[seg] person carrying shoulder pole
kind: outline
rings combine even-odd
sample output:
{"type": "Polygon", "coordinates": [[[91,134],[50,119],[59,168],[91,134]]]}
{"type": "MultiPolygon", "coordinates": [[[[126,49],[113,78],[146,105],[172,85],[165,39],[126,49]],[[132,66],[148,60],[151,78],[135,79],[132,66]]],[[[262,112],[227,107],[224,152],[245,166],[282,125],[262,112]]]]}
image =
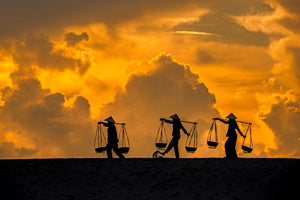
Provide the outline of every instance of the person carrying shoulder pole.
{"type": "Polygon", "coordinates": [[[119,158],[124,158],[124,156],[120,151],[119,153],[118,147],[118,143],[119,141],[117,135],[117,131],[115,126],[115,122],[113,118],[111,116],[104,120],[108,122],[99,122],[97,123],[102,124],[106,127],[108,127],[107,131],[108,135],[108,141],[106,149],[107,153],[107,158],[113,158],[112,155],[112,148],[116,154],[117,154],[119,158]]]}
{"type": "Polygon", "coordinates": [[[173,119],[174,120],[169,120],[164,118],[160,118],[160,120],[170,124],[173,124],[173,128],[172,135],[173,136],[167,148],[163,153],[162,151],[162,155],[164,155],[169,152],[173,147],[174,149],[176,158],[179,158],[178,141],[179,143],[180,135],[180,129],[182,129],[184,133],[188,135],[189,137],[189,134],[183,126],[178,115],[176,114],[173,115],[169,117],[173,119]]]}
{"type": "Polygon", "coordinates": [[[241,136],[245,138],[245,137],[239,128],[237,123],[236,120],[237,119],[235,115],[232,113],[225,117],[229,119],[228,121],[218,118],[213,118],[214,120],[218,120],[226,124],[228,124],[228,130],[226,135],[228,138],[225,144],[225,148],[226,158],[238,158],[235,147],[236,146],[237,136],[236,130],[238,131],[241,136]]]}

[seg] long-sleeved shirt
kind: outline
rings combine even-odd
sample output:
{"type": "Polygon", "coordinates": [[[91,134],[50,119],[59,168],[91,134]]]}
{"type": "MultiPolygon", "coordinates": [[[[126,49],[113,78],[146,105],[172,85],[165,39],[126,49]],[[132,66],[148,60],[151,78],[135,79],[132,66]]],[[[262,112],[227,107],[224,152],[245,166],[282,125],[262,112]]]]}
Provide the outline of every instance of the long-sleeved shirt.
{"type": "Polygon", "coordinates": [[[165,119],[164,121],[167,123],[173,124],[173,128],[172,135],[174,138],[179,139],[180,137],[180,129],[182,129],[184,133],[188,135],[188,133],[180,121],[168,120],[165,119]]]}
{"type": "Polygon", "coordinates": [[[232,120],[226,121],[222,119],[219,119],[220,121],[224,123],[229,124],[228,127],[227,133],[226,136],[229,137],[233,136],[237,134],[236,131],[237,130],[242,137],[243,135],[240,129],[239,128],[237,123],[236,120],[232,120]]]}

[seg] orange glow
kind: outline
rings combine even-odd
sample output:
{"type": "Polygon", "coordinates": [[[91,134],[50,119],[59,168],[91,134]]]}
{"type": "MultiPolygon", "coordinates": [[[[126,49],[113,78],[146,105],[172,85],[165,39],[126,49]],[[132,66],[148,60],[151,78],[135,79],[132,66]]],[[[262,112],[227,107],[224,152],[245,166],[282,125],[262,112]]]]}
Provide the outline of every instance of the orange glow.
{"type": "MultiPolygon", "coordinates": [[[[4,97],[4,88],[8,87],[17,94],[10,99],[13,105],[19,98],[26,103],[17,106],[26,114],[39,115],[35,120],[41,120],[40,125],[63,133],[66,138],[72,138],[71,143],[78,144],[81,139],[93,138],[94,130],[82,134],[76,131],[85,126],[80,124],[76,129],[71,122],[79,115],[84,115],[84,111],[89,110],[91,115],[83,117],[87,124],[101,120],[106,110],[120,95],[127,96],[128,83],[133,91],[139,87],[134,81],[147,80],[149,85],[156,84],[153,73],[166,73],[154,71],[165,64],[183,67],[184,73],[183,82],[196,85],[203,83],[207,89],[206,93],[213,94],[216,101],[213,105],[206,105],[216,109],[222,118],[232,112],[241,120],[252,122],[254,143],[258,149],[250,156],[293,157],[296,151],[292,152],[286,144],[281,144],[277,140],[285,129],[280,129],[275,122],[266,120],[276,115],[279,109],[286,109],[286,117],[298,119],[299,113],[300,77],[298,52],[300,52],[300,35],[298,26],[300,15],[286,4],[275,1],[263,1],[259,3],[243,2],[237,5],[230,1],[228,6],[218,1],[209,3],[200,0],[199,3],[176,3],[159,7],[147,7],[132,5],[130,11],[117,8],[120,14],[95,13],[94,9],[77,14],[78,22],[62,15],[60,23],[56,22],[54,27],[49,19],[49,27],[36,22],[41,27],[34,29],[29,22],[26,29],[20,31],[21,35],[15,34],[11,28],[9,36],[0,34],[0,98],[4,97]],[[42,87],[29,83],[21,92],[20,81],[34,78],[42,87]],[[48,103],[58,106],[49,111],[43,107],[48,103]],[[58,104],[60,96],[52,95],[59,92],[64,100],[62,105],[58,104]],[[66,120],[66,127],[62,126],[55,121],[66,120]],[[166,59],[172,59],[165,61],[156,61],[165,54],[166,59]],[[70,39],[66,38],[67,33],[74,34],[70,39]],[[42,93],[44,89],[49,89],[47,94],[42,93]],[[26,102],[27,98],[36,98],[26,102]],[[77,99],[78,108],[74,105],[77,99]],[[86,37],[79,38],[84,33],[86,37]]],[[[58,144],[48,144],[44,147],[41,141],[46,143],[47,139],[38,141],[39,135],[32,137],[26,119],[19,118],[18,114],[10,116],[6,115],[2,116],[3,121],[0,125],[0,148],[2,142],[12,142],[18,148],[40,149],[33,157],[67,157],[72,154],[58,144]],[[14,125],[24,132],[21,138],[14,125]],[[12,121],[5,122],[8,118],[12,121]]],[[[183,155],[193,157],[223,156],[223,147],[214,154],[205,147],[205,128],[201,126],[201,150],[193,155],[183,155]]],[[[117,102],[116,118],[127,119],[121,108],[136,103],[128,96],[128,102],[117,102]]],[[[5,105],[11,94],[6,91],[7,99],[0,99],[1,112],[11,109],[13,114],[13,106],[5,105]]],[[[189,101],[174,107],[174,112],[178,108],[189,110],[189,101]]],[[[206,123],[211,119],[202,119],[207,115],[200,110],[197,118],[206,123]]],[[[156,128],[143,132],[145,138],[150,139],[156,128]]],[[[160,114],[156,105],[144,105],[146,111],[151,108],[160,114]]],[[[132,140],[141,131],[140,124],[133,131],[132,140]]],[[[192,97],[196,89],[181,92],[192,97]]],[[[98,156],[91,151],[90,157],[98,156]]],[[[141,97],[137,95],[138,106],[141,97]]],[[[133,115],[133,119],[143,118],[133,115]]],[[[134,157],[137,153],[133,152],[130,156],[134,157]]],[[[145,97],[150,99],[146,90],[145,97]]],[[[136,122],[128,120],[128,124],[136,122]]],[[[221,141],[226,141],[224,136],[221,141]]],[[[162,101],[168,99],[168,95],[162,101]]],[[[143,144],[147,142],[141,139],[143,144]]],[[[300,141],[298,136],[295,140],[300,141]]]]}

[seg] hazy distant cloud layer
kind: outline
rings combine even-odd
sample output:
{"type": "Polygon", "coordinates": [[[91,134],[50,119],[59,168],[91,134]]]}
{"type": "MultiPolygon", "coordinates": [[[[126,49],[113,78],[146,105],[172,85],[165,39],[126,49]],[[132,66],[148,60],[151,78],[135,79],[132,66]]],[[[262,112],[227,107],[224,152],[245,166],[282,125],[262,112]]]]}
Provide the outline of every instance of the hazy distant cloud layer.
{"type": "Polygon", "coordinates": [[[55,29],[61,29],[67,26],[86,25],[92,23],[103,23],[109,26],[114,26],[123,22],[134,20],[142,16],[146,16],[165,15],[165,13],[178,13],[183,11],[196,9],[202,4],[194,0],[183,1],[165,0],[167,1],[151,0],[144,1],[134,0],[126,1],[118,0],[108,1],[104,0],[84,2],[80,0],[75,0],[71,1],[67,0],[41,1],[37,2],[32,0],[25,2],[21,0],[1,0],[0,17],[0,27],[1,25],[0,38],[4,37],[8,38],[12,36],[19,36],[35,30],[40,31],[45,31],[55,29]]]}
{"type": "Polygon", "coordinates": [[[2,142],[0,145],[0,158],[10,158],[8,159],[18,158],[16,159],[23,158],[34,157],[39,151],[38,149],[24,148],[26,147],[17,148],[13,142],[2,142]]]}
{"type": "MultiPolygon", "coordinates": [[[[142,1],[136,0],[125,1],[119,0],[107,1],[103,0],[95,1],[83,2],[79,0],[75,0],[71,2],[67,0],[57,1],[46,1],[38,2],[34,1],[10,0],[1,0],[0,17],[0,25],[2,28],[0,32],[0,37],[9,38],[13,36],[23,36],[34,31],[62,30],[66,27],[79,26],[83,26],[95,23],[102,23],[109,27],[115,27],[125,23],[129,23],[133,21],[144,21],[146,26],[143,28],[147,29],[147,23],[151,24],[154,20],[169,18],[179,19],[194,12],[201,10],[209,10],[209,12],[202,18],[193,22],[183,22],[174,27],[174,31],[189,31],[206,32],[223,36],[213,40],[235,42],[247,44],[267,45],[267,36],[260,33],[249,32],[235,23],[232,17],[235,16],[245,14],[251,9],[259,11],[268,11],[272,10],[269,5],[260,0],[250,1],[242,1],[232,0],[224,2],[219,0],[211,1],[203,1],[189,0],[185,1],[177,0],[167,0],[163,1],[157,0],[146,0],[142,1]]],[[[201,16],[191,16],[196,18],[201,16]]]]}

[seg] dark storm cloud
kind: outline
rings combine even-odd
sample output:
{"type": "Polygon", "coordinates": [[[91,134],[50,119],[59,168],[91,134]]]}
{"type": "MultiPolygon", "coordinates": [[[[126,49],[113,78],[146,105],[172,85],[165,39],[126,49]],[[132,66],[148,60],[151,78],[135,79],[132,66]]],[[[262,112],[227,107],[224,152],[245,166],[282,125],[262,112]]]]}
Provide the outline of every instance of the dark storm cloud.
{"type": "MultiPolygon", "coordinates": [[[[103,0],[93,0],[86,2],[79,0],[73,0],[35,1],[31,0],[27,1],[17,0],[1,0],[0,15],[0,38],[22,38],[27,34],[31,32],[46,32],[50,30],[62,31],[64,27],[80,26],[84,26],[95,23],[102,23],[111,28],[118,27],[121,23],[142,20],[147,17],[143,24],[163,18],[189,17],[189,14],[200,9],[205,9],[211,11],[196,22],[183,23],[175,27],[173,31],[191,31],[206,32],[222,36],[220,37],[205,38],[209,40],[250,45],[268,45],[268,36],[263,33],[249,31],[236,23],[232,17],[235,16],[245,15],[250,12],[259,13],[271,12],[272,8],[262,0],[244,1],[233,0],[227,1],[216,0],[212,1],[203,1],[189,0],[185,1],[177,0],[167,0],[163,1],[159,0],[130,0],[126,1],[118,0],[107,1],[103,0]]],[[[75,45],[78,38],[74,40],[73,34],[73,43],[68,42],[69,45],[75,45]]],[[[146,25],[139,28],[141,31],[150,27],[146,25]]],[[[111,34],[119,34],[115,31],[110,31],[111,34]]],[[[161,30],[166,27],[160,27],[161,30]]]]}
{"type": "MultiPolygon", "coordinates": [[[[40,149],[43,153],[47,152],[47,147],[51,152],[51,148],[57,148],[61,150],[62,154],[56,156],[67,156],[87,154],[91,151],[90,146],[90,141],[92,141],[93,129],[93,122],[90,116],[90,106],[88,100],[81,96],[78,96],[73,104],[69,107],[64,105],[65,99],[64,95],[60,93],[51,93],[49,89],[42,89],[39,81],[35,79],[26,79],[18,81],[18,89],[12,90],[5,89],[1,91],[6,100],[4,106],[0,108],[0,119],[4,128],[3,130],[20,133],[20,137],[24,137],[28,138],[34,142],[38,149],[40,149]],[[10,91],[10,95],[6,94],[10,91]]],[[[37,152],[22,148],[20,149],[15,149],[14,152],[19,155],[26,155],[37,152]]],[[[3,149],[13,149],[11,144],[4,144],[3,149]]]]}
{"type": "Polygon", "coordinates": [[[89,37],[87,33],[86,32],[80,33],[82,34],[77,34],[72,32],[68,32],[70,33],[65,34],[65,38],[64,41],[66,41],[68,46],[74,46],[83,40],[84,40],[88,41],[89,37]]]}
{"type": "MultiPolygon", "coordinates": [[[[189,66],[181,64],[174,60],[170,55],[162,54],[155,59],[150,65],[156,69],[146,74],[137,74],[130,77],[127,83],[124,91],[117,93],[114,101],[106,106],[102,118],[109,115],[114,116],[117,121],[123,121],[127,123],[129,136],[131,137],[131,142],[133,147],[132,154],[138,156],[150,156],[154,147],[154,141],[159,122],[159,117],[167,117],[175,113],[186,120],[194,120],[199,122],[199,133],[202,135],[208,129],[210,121],[212,117],[218,116],[218,111],[213,107],[216,102],[214,95],[210,93],[204,83],[198,81],[199,76],[191,71],[189,66]]],[[[182,140],[185,141],[185,136],[182,136],[182,140]]],[[[187,129],[191,128],[186,124],[187,129]]]]}
{"type": "Polygon", "coordinates": [[[180,30],[189,31],[206,32],[211,33],[216,35],[203,38],[204,37],[199,37],[199,39],[207,41],[221,42],[230,43],[234,43],[246,45],[268,46],[270,42],[269,39],[269,35],[264,33],[258,32],[253,32],[247,30],[236,22],[233,17],[236,16],[245,15],[250,12],[257,13],[266,13],[274,11],[269,5],[261,1],[240,1],[232,0],[230,1],[214,1],[209,7],[211,11],[207,14],[201,17],[198,21],[186,23],[182,23],[174,27],[174,31],[182,31],[180,30]]]}
{"type": "MultiPolygon", "coordinates": [[[[236,35],[229,36],[230,29],[235,28],[241,34],[247,34],[247,31],[237,27],[230,19],[230,15],[240,15],[248,13],[252,9],[256,9],[256,11],[267,11],[271,8],[261,0],[245,1],[239,1],[235,0],[225,1],[218,0],[212,1],[206,1],[188,0],[184,1],[178,0],[142,0],[130,0],[126,1],[120,0],[114,0],[110,1],[102,0],[93,0],[86,2],[79,0],[65,0],[37,1],[31,0],[27,1],[17,0],[1,0],[0,15],[0,38],[21,35],[34,31],[45,31],[54,29],[59,30],[66,26],[86,25],[92,23],[104,23],[109,27],[113,27],[122,23],[139,19],[145,16],[150,16],[154,19],[158,17],[182,16],[182,13],[188,12],[189,13],[199,9],[208,9],[213,12],[206,16],[203,22],[182,26],[186,28],[207,32],[211,31],[220,33],[233,40],[236,35]],[[220,29],[219,26],[223,27],[224,30],[220,29]],[[210,30],[205,30],[207,28],[210,30]]],[[[264,36],[252,33],[248,33],[248,35],[261,41],[264,36]]]]}
{"type": "Polygon", "coordinates": [[[14,60],[18,65],[18,70],[12,74],[11,73],[11,77],[16,78],[22,77],[29,78],[27,77],[34,78],[34,72],[33,65],[43,69],[55,70],[62,71],[68,69],[76,71],[80,74],[84,74],[88,69],[90,67],[91,63],[88,57],[84,60],[74,58],[68,55],[66,55],[66,51],[62,49],[55,50],[54,48],[55,44],[49,40],[49,38],[45,35],[41,35],[37,36],[27,35],[24,41],[17,41],[14,48],[13,55],[12,55],[14,60]]]}
{"type": "Polygon", "coordinates": [[[199,6],[199,2],[194,0],[183,1],[179,0],[167,0],[163,1],[157,0],[145,0],[147,1],[133,0],[126,1],[120,0],[114,0],[110,1],[102,0],[92,0],[88,1],[74,0],[62,0],[40,1],[31,0],[27,1],[19,0],[1,0],[0,13],[0,37],[8,37],[22,35],[35,30],[41,30],[45,31],[53,29],[60,29],[67,26],[82,25],[86,25],[90,23],[103,23],[109,26],[113,26],[123,22],[133,20],[145,15],[151,16],[159,13],[170,12],[179,12],[188,8],[193,10],[199,6]]]}
{"type": "Polygon", "coordinates": [[[219,35],[220,36],[216,36],[210,37],[205,38],[206,41],[213,41],[218,42],[235,43],[244,45],[269,46],[269,39],[268,41],[269,35],[257,32],[250,32],[236,23],[230,16],[223,16],[220,14],[213,13],[203,16],[200,21],[192,24],[183,24],[175,27],[175,31],[179,30],[200,31],[204,30],[207,32],[219,35]]]}

